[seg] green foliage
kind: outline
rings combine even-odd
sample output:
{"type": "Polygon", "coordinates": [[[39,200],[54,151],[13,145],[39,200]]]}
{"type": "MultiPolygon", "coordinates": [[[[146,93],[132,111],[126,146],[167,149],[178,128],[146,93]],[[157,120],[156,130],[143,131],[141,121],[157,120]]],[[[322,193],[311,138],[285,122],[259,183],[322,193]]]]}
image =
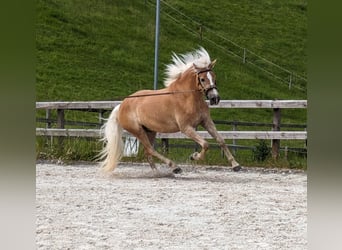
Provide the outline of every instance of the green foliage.
{"type": "Polygon", "coordinates": [[[46,137],[46,138],[41,137],[36,139],[36,158],[38,159],[49,160],[58,159],[64,162],[81,161],[95,161],[102,147],[102,143],[93,139],[80,138],[76,140],[73,138],[63,138],[61,142],[59,138],[46,137]]]}
{"type": "Polygon", "coordinates": [[[260,162],[262,162],[266,160],[269,157],[270,153],[270,149],[266,142],[266,140],[259,140],[256,147],[255,148],[254,152],[253,150],[254,155],[254,159],[260,162]]]}

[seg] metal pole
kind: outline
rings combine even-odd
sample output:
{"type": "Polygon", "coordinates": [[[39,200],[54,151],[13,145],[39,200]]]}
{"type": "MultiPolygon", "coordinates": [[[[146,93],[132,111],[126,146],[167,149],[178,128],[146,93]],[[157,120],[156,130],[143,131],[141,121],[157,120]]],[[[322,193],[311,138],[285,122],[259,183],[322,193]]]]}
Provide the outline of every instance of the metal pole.
{"type": "MultiPolygon", "coordinates": [[[[281,109],[279,108],[274,108],[273,111],[273,123],[272,130],[275,131],[280,131],[281,115],[281,109]]],[[[272,142],[272,155],[273,159],[278,159],[280,147],[280,139],[273,139],[272,142]]]]}
{"type": "Polygon", "coordinates": [[[154,74],[154,89],[155,91],[158,87],[158,59],[159,41],[159,22],[160,4],[160,0],[156,0],[156,19],[155,36],[155,57],[154,74]]]}

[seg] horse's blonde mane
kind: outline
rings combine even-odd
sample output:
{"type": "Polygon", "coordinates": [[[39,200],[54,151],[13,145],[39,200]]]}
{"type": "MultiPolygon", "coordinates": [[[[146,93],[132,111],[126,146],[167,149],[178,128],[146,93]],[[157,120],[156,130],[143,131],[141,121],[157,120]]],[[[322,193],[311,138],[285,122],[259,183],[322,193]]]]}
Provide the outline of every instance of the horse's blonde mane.
{"type": "Polygon", "coordinates": [[[173,54],[172,59],[172,63],[167,65],[166,64],[166,68],[165,72],[166,76],[164,81],[164,85],[167,87],[168,86],[177,79],[184,72],[194,65],[198,68],[205,68],[209,66],[211,62],[210,57],[207,51],[202,47],[201,46],[198,50],[184,54],[179,55],[179,56],[174,53],[173,54]]]}

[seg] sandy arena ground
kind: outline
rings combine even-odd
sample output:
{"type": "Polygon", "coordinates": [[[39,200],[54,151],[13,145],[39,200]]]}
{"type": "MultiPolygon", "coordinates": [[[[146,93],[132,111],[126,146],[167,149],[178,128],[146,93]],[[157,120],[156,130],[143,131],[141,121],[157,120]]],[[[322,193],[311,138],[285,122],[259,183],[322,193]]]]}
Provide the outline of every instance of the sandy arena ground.
{"type": "Polygon", "coordinates": [[[37,163],[36,168],[36,205],[37,209],[36,230],[37,249],[188,249],[307,249],[307,177],[305,173],[285,170],[244,169],[237,173],[222,167],[208,167],[182,166],[183,174],[174,175],[165,167],[159,167],[159,174],[153,173],[148,165],[142,164],[121,164],[110,177],[102,175],[96,166],[85,164],[71,165],[61,165],[37,163]]]}

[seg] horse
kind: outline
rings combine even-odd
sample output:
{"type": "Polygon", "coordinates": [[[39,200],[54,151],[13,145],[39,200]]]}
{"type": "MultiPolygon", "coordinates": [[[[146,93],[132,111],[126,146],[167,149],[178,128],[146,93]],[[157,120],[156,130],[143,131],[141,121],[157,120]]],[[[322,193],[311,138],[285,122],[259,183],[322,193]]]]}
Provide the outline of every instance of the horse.
{"type": "Polygon", "coordinates": [[[122,138],[124,129],[137,138],[143,146],[147,160],[153,171],[157,169],[153,160],[154,156],[166,164],[172,169],[173,173],[180,173],[182,170],[171,160],[162,155],[155,150],[153,146],[157,131],[163,133],[168,133],[181,132],[193,140],[201,146],[201,151],[193,153],[190,157],[193,160],[203,160],[208,149],[208,142],[203,139],[196,131],[196,127],[200,125],[207,130],[212,137],[217,141],[231,165],[234,171],[238,171],[242,169],[229,150],[224,140],[217,131],[215,126],[211,118],[208,105],[205,100],[204,96],[208,99],[211,105],[218,105],[220,98],[216,84],[216,76],[213,70],[216,60],[212,61],[207,51],[202,47],[190,53],[177,55],[173,52],[172,62],[166,66],[166,77],[164,81],[165,88],[157,90],[140,90],[125,98],[120,105],[116,106],[111,113],[108,119],[102,127],[103,135],[102,141],[106,144],[101,152],[101,167],[105,172],[109,172],[115,169],[122,156],[124,146],[122,138]]]}

